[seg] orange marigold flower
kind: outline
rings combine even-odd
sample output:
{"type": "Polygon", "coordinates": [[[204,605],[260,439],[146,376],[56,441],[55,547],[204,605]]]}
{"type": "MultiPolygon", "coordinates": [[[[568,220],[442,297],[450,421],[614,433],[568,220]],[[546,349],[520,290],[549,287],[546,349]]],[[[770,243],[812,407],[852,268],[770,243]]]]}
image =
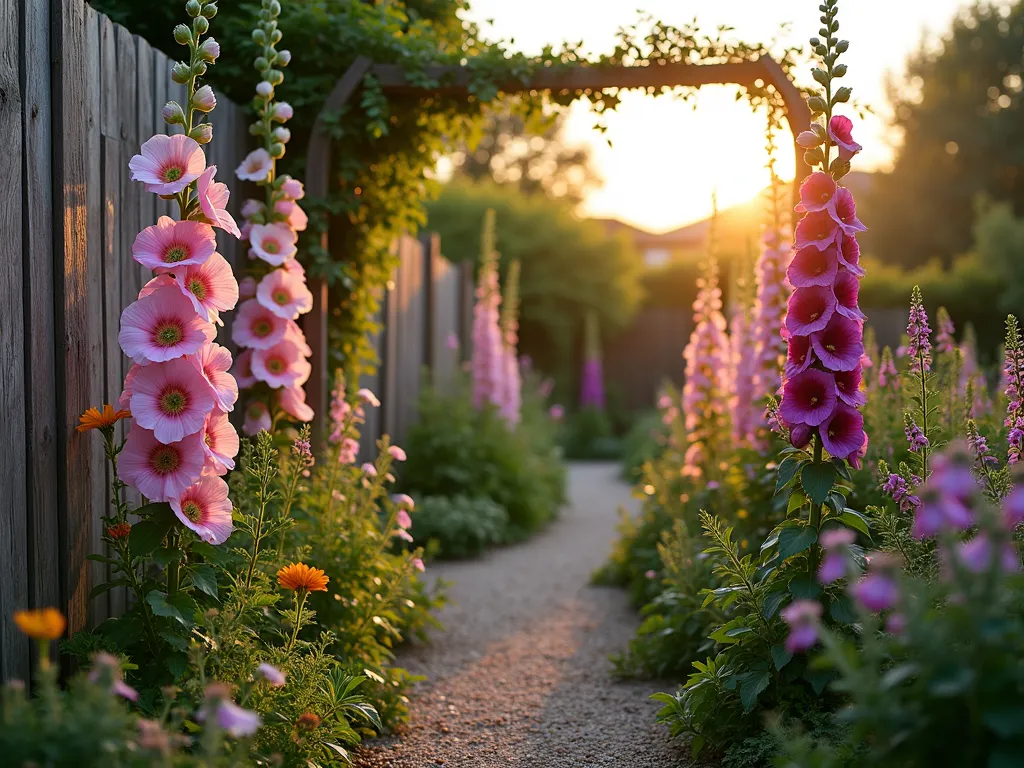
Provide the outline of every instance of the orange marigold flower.
{"type": "Polygon", "coordinates": [[[125,418],[129,418],[131,414],[129,410],[122,409],[115,411],[111,405],[107,404],[103,406],[102,412],[97,407],[91,407],[84,412],[80,417],[80,422],[76,429],[80,432],[83,432],[94,429],[104,429],[112,426],[118,421],[125,418]]]}
{"type": "Polygon", "coordinates": [[[327,584],[329,579],[322,570],[311,567],[303,563],[294,563],[281,568],[277,573],[278,582],[281,587],[292,590],[317,591],[327,591],[327,584]]]}
{"type": "Polygon", "coordinates": [[[122,522],[108,527],[107,532],[108,536],[113,540],[117,540],[125,538],[131,533],[131,525],[126,522],[122,522]]]}
{"type": "Polygon", "coordinates": [[[321,723],[321,718],[314,713],[308,711],[300,715],[296,722],[296,725],[299,730],[308,731],[315,730],[321,723]]]}
{"type": "Polygon", "coordinates": [[[56,608],[48,607],[43,609],[16,611],[13,616],[15,623],[22,632],[33,639],[44,640],[55,640],[62,636],[66,627],[65,617],[56,608]]]}

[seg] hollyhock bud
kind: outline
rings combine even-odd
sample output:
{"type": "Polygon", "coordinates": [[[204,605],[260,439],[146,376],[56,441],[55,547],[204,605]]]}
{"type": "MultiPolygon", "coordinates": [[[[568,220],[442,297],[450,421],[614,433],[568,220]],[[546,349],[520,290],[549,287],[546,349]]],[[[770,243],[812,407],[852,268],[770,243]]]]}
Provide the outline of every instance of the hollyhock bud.
{"type": "Polygon", "coordinates": [[[269,82],[264,80],[257,84],[256,89],[255,88],[257,95],[263,98],[269,98],[273,95],[274,91],[273,85],[269,82]]]}
{"type": "Polygon", "coordinates": [[[161,115],[165,122],[170,125],[182,125],[186,122],[184,112],[179,104],[174,101],[168,101],[161,110],[161,115]]]}
{"type": "Polygon", "coordinates": [[[175,83],[182,84],[188,83],[192,76],[192,72],[191,67],[187,64],[182,62],[178,62],[173,65],[171,72],[172,79],[175,83]]]}
{"type": "Polygon", "coordinates": [[[192,33],[188,26],[183,24],[179,24],[174,27],[173,34],[174,40],[181,45],[189,45],[192,40],[192,33]]]}
{"type": "Polygon", "coordinates": [[[277,126],[272,133],[274,139],[282,144],[286,144],[290,141],[291,135],[290,130],[282,126],[277,126]]]}
{"type": "Polygon", "coordinates": [[[290,63],[291,59],[291,54],[289,50],[282,50],[277,52],[275,59],[275,64],[282,66],[286,66],[290,63]]]}
{"type": "Polygon", "coordinates": [[[192,100],[192,106],[196,109],[202,112],[207,113],[211,112],[216,106],[216,98],[212,88],[208,85],[204,85],[197,90],[193,95],[192,100]]]}
{"type": "Polygon", "coordinates": [[[272,119],[277,122],[283,122],[292,118],[293,114],[293,108],[286,102],[279,102],[274,105],[274,109],[272,119]]]}
{"type": "Polygon", "coordinates": [[[210,37],[203,40],[199,47],[199,54],[203,61],[210,63],[214,63],[219,57],[221,52],[220,45],[214,38],[210,37]]]}
{"type": "Polygon", "coordinates": [[[213,137],[213,126],[209,123],[201,123],[196,125],[189,134],[189,137],[193,139],[198,143],[204,145],[210,142],[213,137]]]}

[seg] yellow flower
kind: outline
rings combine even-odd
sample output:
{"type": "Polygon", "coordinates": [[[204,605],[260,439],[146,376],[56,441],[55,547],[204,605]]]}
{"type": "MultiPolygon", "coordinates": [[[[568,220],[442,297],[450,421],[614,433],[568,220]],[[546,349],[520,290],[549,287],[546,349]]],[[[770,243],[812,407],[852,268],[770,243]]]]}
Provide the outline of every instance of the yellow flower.
{"type": "Polygon", "coordinates": [[[60,638],[63,634],[66,627],[66,621],[63,615],[55,608],[49,607],[44,609],[16,611],[13,616],[15,623],[22,632],[33,639],[44,640],[52,640],[60,638]]]}
{"type": "Polygon", "coordinates": [[[322,570],[311,567],[303,563],[295,563],[281,568],[277,573],[278,582],[281,587],[292,590],[315,591],[327,591],[327,584],[329,579],[322,570]]]}
{"type": "Polygon", "coordinates": [[[118,421],[131,416],[130,411],[123,409],[115,411],[111,405],[107,404],[103,406],[102,412],[97,407],[91,407],[84,412],[80,418],[80,422],[76,429],[80,432],[83,432],[94,429],[104,429],[112,426],[118,421]]]}

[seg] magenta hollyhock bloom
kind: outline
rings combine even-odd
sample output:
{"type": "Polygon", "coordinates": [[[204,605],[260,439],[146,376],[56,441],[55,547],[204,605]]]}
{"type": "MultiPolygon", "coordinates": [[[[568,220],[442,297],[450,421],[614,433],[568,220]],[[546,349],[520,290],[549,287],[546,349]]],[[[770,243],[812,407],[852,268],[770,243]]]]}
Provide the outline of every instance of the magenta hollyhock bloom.
{"type": "Polygon", "coordinates": [[[790,334],[800,336],[806,336],[824,329],[834,314],[836,305],[836,300],[831,290],[826,287],[817,286],[806,288],[800,288],[794,291],[789,300],[786,321],[786,327],[790,334]]]}
{"type": "Polygon", "coordinates": [[[841,231],[837,222],[828,211],[815,211],[807,214],[798,222],[795,231],[795,246],[798,251],[810,246],[823,250],[833,244],[841,231]]]}
{"type": "Polygon", "coordinates": [[[267,349],[275,345],[283,339],[288,329],[286,320],[275,314],[255,300],[251,299],[242,303],[238,308],[232,327],[232,339],[237,345],[257,349],[267,349]]]}
{"type": "Polygon", "coordinates": [[[273,389],[300,385],[307,381],[311,371],[311,364],[304,359],[298,347],[286,338],[268,349],[254,349],[251,362],[253,375],[260,381],[266,382],[273,389]]]}
{"type": "Polygon", "coordinates": [[[249,231],[250,254],[274,266],[280,266],[285,262],[293,258],[297,251],[296,244],[296,234],[284,223],[271,223],[269,224],[253,224],[249,231]]]}
{"type": "Polygon", "coordinates": [[[493,264],[488,264],[480,272],[473,311],[472,346],[473,403],[475,408],[481,408],[488,402],[500,408],[502,397],[505,369],[504,364],[504,342],[501,331],[499,309],[501,300],[496,269],[493,264]]]}
{"type": "Polygon", "coordinates": [[[290,387],[284,387],[279,390],[279,405],[283,411],[296,421],[303,422],[308,422],[312,420],[314,416],[314,411],[306,402],[305,392],[301,386],[294,386],[290,387]]]}
{"type": "Polygon", "coordinates": [[[785,377],[790,378],[808,369],[814,359],[811,353],[811,344],[809,336],[790,336],[787,345],[787,359],[785,365],[785,377]]]}
{"type": "Polygon", "coordinates": [[[217,335],[213,325],[196,315],[191,302],[175,288],[165,286],[129,305],[121,314],[121,326],[118,338],[121,349],[137,363],[162,362],[197,352],[217,335]]]}
{"type": "Polygon", "coordinates": [[[839,187],[836,194],[832,211],[833,218],[837,221],[844,235],[852,236],[867,229],[856,215],[856,204],[852,193],[844,187],[839,187]]]}
{"type": "Polygon", "coordinates": [[[819,602],[811,600],[796,600],[781,611],[779,616],[790,626],[790,633],[785,640],[785,647],[788,652],[793,653],[807,651],[817,643],[819,624],[823,609],[819,602]]]}
{"type": "Polygon", "coordinates": [[[259,148],[249,153],[235,171],[237,178],[245,181],[260,182],[265,181],[272,169],[274,164],[269,152],[263,148],[259,148]]]}
{"type": "Polygon", "coordinates": [[[264,403],[257,401],[252,401],[246,407],[243,425],[243,432],[248,435],[252,436],[257,434],[262,431],[269,431],[272,425],[272,420],[268,408],[264,403]]]}
{"type": "Polygon", "coordinates": [[[217,408],[224,412],[231,412],[238,397],[238,385],[234,378],[229,372],[232,365],[232,357],[228,349],[216,343],[210,343],[202,348],[199,353],[189,358],[196,367],[205,377],[213,391],[217,408]]]}
{"type": "Polygon", "coordinates": [[[204,462],[203,440],[200,432],[190,435],[175,443],[161,444],[152,433],[133,422],[118,462],[118,474],[121,479],[152,501],[167,501],[178,496],[198,479],[202,473],[204,462]]]}
{"type": "Polygon", "coordinates": [[[262,677],[273,687],[283,687],[286,683],[286,674],[282,671],[271,665],[266,663],[260,663],[257,668],[257,673],[262,677]]]}
{"type": "Polygon", "coordinates": [[[816,286],[831,286],[835,280],[839,265],[838,256],[838,247],[834,243],[823,250],[810,246],[803,248],[796,253],[787,271],[787,276],[793,288],[802,288],[816,286]]]}
{"type": "Polygon", "coordinates": [[[848,371],[839,371],[834,374],[838,396],[841,401],[852,407],[859,407],[864,405],[867,400],[866,393],[861,389],[863,368],[859,365],[852,370],[848,371]]]}
{"type": "Polygon", "coordinates": [[[827,127],[827,133],[832,142],[836,144],[839,148],[841,159],[848,160],[862,150],[862,146],[855,142],[852,135],[853,122],[850,118],[840,115],[833,115],[827,127]]]}
{"type": "Polygon", "coordinates": [[[239,450],[239,437],[229,420],[227,414],[217,410],[212,410],[208,416],[203,429],[204,451],[207,462],[205,471],[222,476],[235,467],[234,459],[239,450]]]}
{"type": "Polygon", "coordinates": [[[136,237],[132,247],[133,258],[142,265],[159,273],[163,273],[191,265],[200,265],[213,255],[216,249],[216,238],[213,228],[204,223],[191,221],[178,221],[166,216],[161,216],[156,224],[145,228],[136,237]]]}
{"type": "Polygon", "coordinates": [[[800,203],[795,210],[799,212],[817,212],[829,209],[837,190],[837,184],[830,174],[817,170],[805,179],[800,188],[800,203]]]}
{"type": "Polygon", "coordinates": [[[790,430],[790,444],[797,448],[803,448],[809,443],[814,433],[814,428],[805,424],[793,424],[790,430]]]}
{"type": "Polygon", "coordinates": [[[824,329],[811,335],[811,345],[817,357],[826,368],[835,371],[851,371],[857,367],[864,352],[862,327],[860,323],[838,314],[834,314],[824,329]]]}
{"type": "Polygon", "coordinates": [[[860,267],[860,247],[858,242],[855,237],[839,235],[839,245],[838,258],[841,265],[847,269],[857,277],[863,277],[865,273],[862,267],[860,267]]]}
{"type": "Polygon", "coordinates": [[[227,483],[217,475],[205,474],[178,497],[169,499],[170,505],[176,516],[185,526],[193,531],[204,541],[210,544],[217,545],[224,543],[233,531],[232,514],[232,505],[228,495],[229,491],[227,483]]]}
{"type": "Polygon", "coordinates": [[[829,417],[822,422],[819,428],[819,432],[824,447],[832,456],[845,459],[857,456],[863,445],[865,436],[863,415],[855,408],[839,402],[829,417]]]}
{"type": "Polygon", "coordinates": [[[294,319],[312,309],[313,297],[302,276],[293,274],[282,268],[270,272],[261,280],[257,288],[256,297],[260,304],[281,317],[288,319],[294,319]]]}
{"type": "Polygon", "coordinates": [[[180,271],[176,270],[174,280],[180,290],[192,303],[197,314],[205,320],[213,322],[218,320],[219,312],[233,310],[238,300],[238,286],[229,263],[218,253],[214,253],[206,262],[198,266],[189,266],[180,271]]]}
{"type": "Polygon", "coordinates": [[[189,360],[179,358],[162,364],[145,366],[138,372],[133,381],[130,410],[136,422],[145,429],[152,430],[156,439],[163,443],[177,442],[184,437],[201,431],[215,402],[212,389],[205,377],[189,360]]]}
{"type": "Polygon", "coordinates": [[[862,323],[866,318],[858,305],[860,281],[850,272],[844,270],[837,275],[833,287],[833,291],[837,301],[836,311],[843,316],[862,323]]]}
{"type": "Polygon", "coordinates": [[[896,583],[887,573],[880,572],[870,572],[854,585],[851,591],[856,601],[869,612],[876,613],[894,608],[899,598],[899,591],[896,583]]]}
{"type": "Polygon", "coordinates": [[[197,197],[201,211],[207,222],[213,226],[218,227],[232,234],[236,238],[240,237],[240,231],[236,222],[231,214],[226,210],[230,194],[227,184],[213,181],[218,166],[211,165],[197,178],[197,197]]]}
{"type": "Polygon", "coordinates": [[[811,368],[785,381],[780,409],[781,415],[788,425],[805,424],[811,426],[820,425],[830,417],[836,407],[837,395],[834,377],[831,373],[811,368]]]}
{"type": "Polygon", "coordinates": [[[142,182],[147,191],[160,195],[176,195],[200,176],[206,165],[205,155],[200,145],[193,139],[183,134],[166,135],[158,134],[152,137],[141,146],[141,154],[133,156],[129,162],[129,167],[132,173],[132,180],[142,182]]]}

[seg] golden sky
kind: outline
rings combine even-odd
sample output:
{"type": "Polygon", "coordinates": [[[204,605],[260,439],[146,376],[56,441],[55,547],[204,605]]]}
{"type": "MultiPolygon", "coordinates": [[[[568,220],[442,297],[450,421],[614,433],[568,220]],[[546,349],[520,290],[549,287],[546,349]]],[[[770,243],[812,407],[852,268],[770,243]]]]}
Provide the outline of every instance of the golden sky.
{"type": "MultiPolygon", "coordinates": [[[[766,185],[763,115],[753,115],[744,102],[736,102],[732,88],[719,86],[702,88],[695,107],[664,97],[627,93],[616,113],[607,116],[608,131],[604,136],[593,130],[594,118],[581,103],[573,106],[566,126],[569,141],[591,145],[595,165],[605,184],[584,203],[584,214],[615,217],[658,232],[704,218],[710,211],[712,191],[716,191],[721,208],[748,200],[766,185]]],[[[537,54],[544,44],[579,39],[590,52],[599,53],[612,49],[617,28],[636,21],[638,8],[669,24],[681,25],[696,18],[702,29],[713,30],[720,25],[734,26],[736,40],[763,42],[778,36],[780,24],[791,23],[790,31],[779,38],[785,42],[801,43],[817,32],[820,0],[474,0],[466,17],[483,25],[486,38],[512,40],[512,48],[537,54]]],[[[908,53],[945,31],[963,0],[846,0],[840,3],[840,35],[850,40],[851,48],[844,58],[850,70],[843,84],[853,87],[855,97],[877,111],[862,124],[857,119],[856,138],[865,148],[854,163],[854,170],[882,169],[892,160],[891,136],[887,135],[886,73],[900,74],[908,53]]],[[[789,144],[779,156],[780,170],[791,178],[793,150],[789,144]]]]}

